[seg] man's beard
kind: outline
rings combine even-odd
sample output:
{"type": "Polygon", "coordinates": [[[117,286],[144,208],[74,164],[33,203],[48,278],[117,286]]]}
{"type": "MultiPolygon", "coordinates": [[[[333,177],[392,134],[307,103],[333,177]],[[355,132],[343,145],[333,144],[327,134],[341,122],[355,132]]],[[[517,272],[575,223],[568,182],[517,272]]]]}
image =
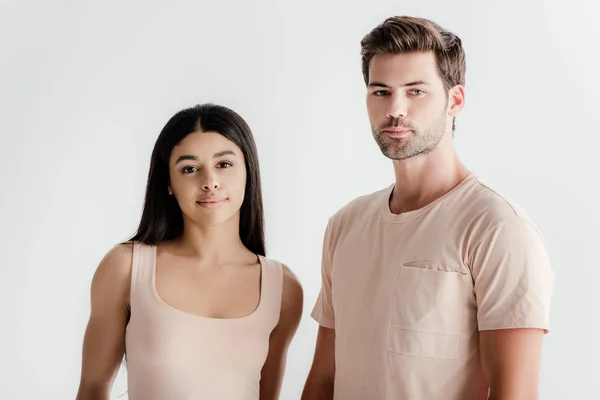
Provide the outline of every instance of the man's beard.
{"type": "Polygon", "coordinates": [[[446,125],[446,112],[444,111],[427,129],[421,130],[410,124],[405,123],[399,119],[391,119],[385,124],[376,128],[372,127],[373,135],[383,154],[387,157],[393,160],[402,160],[428,153],[435,149],[444,136],[446,125]],[[391,128],[400,128],[404,130],[410,130],[407,136],[400,138],[393,138],[383,131],[391,128]]]}

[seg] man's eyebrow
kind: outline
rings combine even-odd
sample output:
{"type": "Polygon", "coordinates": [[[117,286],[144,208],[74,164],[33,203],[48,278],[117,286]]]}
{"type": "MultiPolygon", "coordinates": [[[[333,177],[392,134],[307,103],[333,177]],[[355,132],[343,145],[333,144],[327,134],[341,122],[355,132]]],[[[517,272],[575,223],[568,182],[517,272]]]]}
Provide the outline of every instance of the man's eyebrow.
{"type": "MultiPolygon", "coordinates": [[[[428,85],[430,84],[425,81],[420,80],[418,81],[414,81],[403,84],[401,87],[409,87],[423,85],[428,85]]],[[[367,85],[370,87],[377,87],[390,88],[392,87],[388,85],[380,82],[371,82],[367,85]]]]}
{"type": "Polygon", "coordinates": [[[422,85],[428,85],[430,84],[425,81],[419,80],[420,81],[415,81],[404,84],[403,87],[419,86],[422,85]]]}

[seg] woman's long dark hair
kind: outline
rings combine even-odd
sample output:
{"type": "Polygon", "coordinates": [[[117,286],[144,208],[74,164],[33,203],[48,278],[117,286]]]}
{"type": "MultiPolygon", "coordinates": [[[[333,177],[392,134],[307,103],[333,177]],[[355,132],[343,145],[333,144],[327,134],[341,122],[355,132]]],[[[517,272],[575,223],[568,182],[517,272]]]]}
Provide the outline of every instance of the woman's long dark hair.
{"type": "Polygon", "coordinates": [[[243,153],[245,159],[247,175],[244,200],[241,206],[239,232],[242,243],[253,253],[265,256],[264,222],[263,207],[258,155],[253,135],[245,120],[234,111],[223,106],[208,103],[182,110],[173,116],[163,128],[156,142],[151,158],[143,211],[137,232],[129,241],[153,245],[178,237],[183,231],[183,219],[182,212],[174,196],[168,195],[169,175],[169,161],[173,147],[189,134],[198,131],[213,131],[222,135],[237,145],[243,153]]]}

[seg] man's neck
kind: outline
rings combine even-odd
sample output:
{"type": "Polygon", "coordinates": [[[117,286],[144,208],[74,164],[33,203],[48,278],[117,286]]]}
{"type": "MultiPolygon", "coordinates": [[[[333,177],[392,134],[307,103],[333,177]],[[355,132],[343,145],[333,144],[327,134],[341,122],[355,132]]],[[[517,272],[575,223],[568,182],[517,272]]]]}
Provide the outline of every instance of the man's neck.
{"type": "Polygon", "coordinates": [[[438,147],[430,153],[399,161],[394,161],[394,166],[396,182],[389,204],[391,213],[398,214],[419,209],[434,201],[454,188],[467,177],[470,173],[460,161],[453,148],[438,147]]]}

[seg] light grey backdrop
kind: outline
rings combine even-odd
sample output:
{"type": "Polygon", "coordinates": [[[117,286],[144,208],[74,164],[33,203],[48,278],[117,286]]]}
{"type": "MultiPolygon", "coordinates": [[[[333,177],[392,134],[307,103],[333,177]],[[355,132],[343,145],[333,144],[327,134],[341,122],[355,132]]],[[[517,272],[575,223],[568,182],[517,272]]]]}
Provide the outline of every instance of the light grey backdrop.
{"type": "MultiPolygon", "coordinates": [[[[260,153],[264,186],[269,256],[288,263],[305,287],[305,315],[290,351],[282,399],[298,399],[312,358],[317,325],[308,317],[320,285],[319,261],[322,235],[328,216],[355,196],[377,190],[393,182],[392,165],[381,156],[371,137],[366,114],[359,56],[359,39],[387,16],[407,14],[432,18],[463,37],[468,59],[466,108],[457,123],[456,145],[467,165],[525,208],[543,231],[557,275],[550,334],[545,339],[541,383],[542,400],[588,400],[600,394],[600,345],[599,184],[600,69],[598,51],[600,5],[595,0],[547,1],[530,0],[508,1],[273,1],[33,1],[1,0],[0,17],[0,249],[0,399],[74,399],[79,379],[81,344],[89,310],[89,283],[97,264],[106,251],[132,233],[139,219],[150,153],[158,132],[173,113],[192,104],[210,101],[230,106],[246,118],[255,133],[260,153]]],[[[113,391],[115,398],[126,391],[125,372],[121,370],[113,391]]]]}

